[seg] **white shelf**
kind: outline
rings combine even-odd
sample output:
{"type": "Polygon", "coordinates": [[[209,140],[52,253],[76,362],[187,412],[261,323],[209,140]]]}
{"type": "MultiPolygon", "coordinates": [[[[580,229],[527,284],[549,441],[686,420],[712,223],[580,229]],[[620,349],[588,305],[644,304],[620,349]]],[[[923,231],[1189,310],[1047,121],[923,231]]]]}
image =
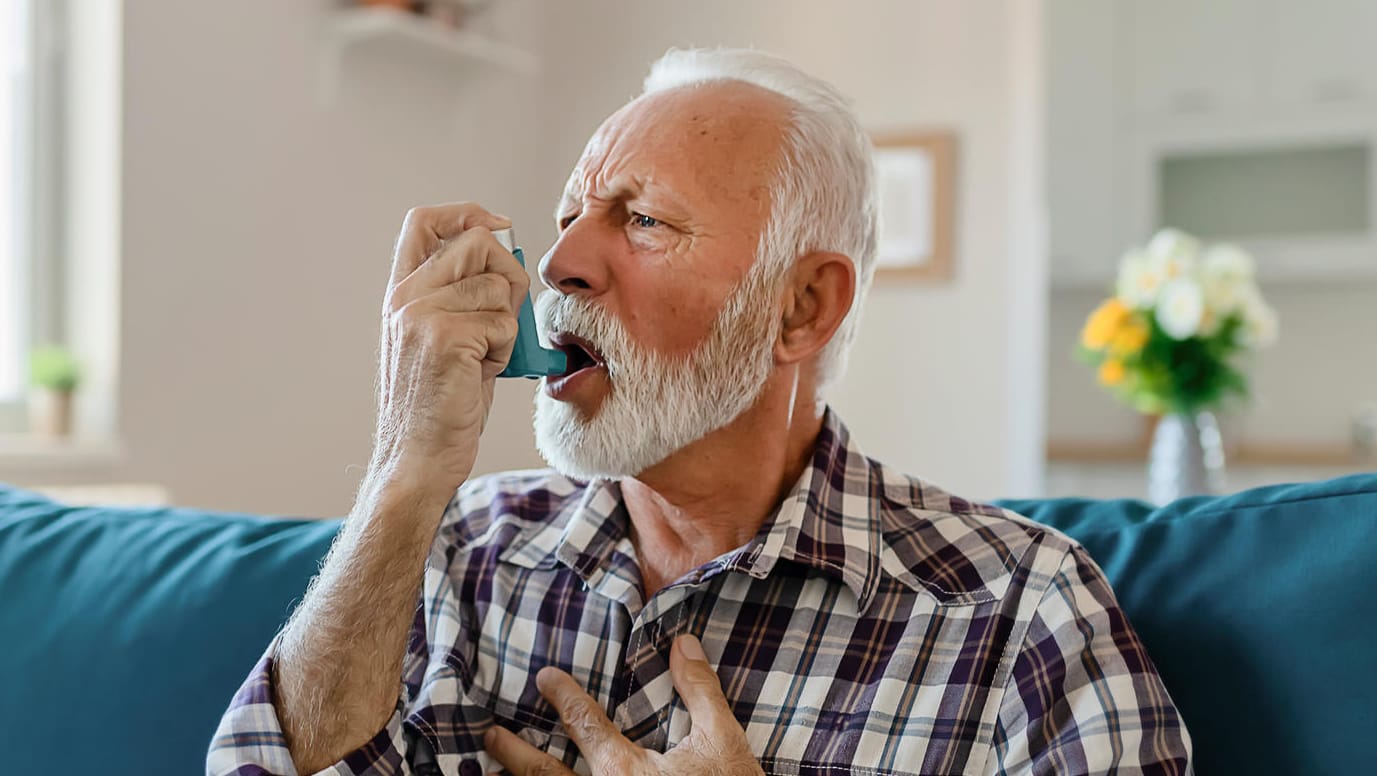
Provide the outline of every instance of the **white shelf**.
{"type": "Polygon", "coordinates": [[[127,461],[127,451],[121,439],[84,436],[54,439],[27,434],[6,433],[0,435],[0,481],[18,472],[40,472],[113,467],[127,461]]]}
{"type": "MultiPolygon", "coordinates": [[[[1047,464],[1045,497],[1081,497],[1107,499],[1120,498],[1146,499],[1148,491],[1146,462],[1090,463],[1053,462],[1047,464]]],[[[1372,470],[1359,463],[1346,466],[1334,465],[1251,465],[1232,463],[1225,461],[1225,493],[1231,493],[1272,484],[1298,482],[1313,482],[1372,470]]]]}
{"type": "Polygon", "coordinates": [[[451,28],[423,16],[388,7],[360,7],[332,12],[326,24],[326,54],[325,91],[328,100],[336,94],[340,60],[349,47],[369,43],[427,52],[452,58],[459,66],[489,68],[525,76],[537,75],[540,70],[540,60],[529,51],[498,41],[472,30],[451,28]]]}
{"type": "Polygon", "coordinates": [[[27,486],[23,488],[40,494],[60,503],[71,506],[164,507],[171,505],[171,497],[166,487],[156,483],[112,483],[106,484],[27,486]]]}

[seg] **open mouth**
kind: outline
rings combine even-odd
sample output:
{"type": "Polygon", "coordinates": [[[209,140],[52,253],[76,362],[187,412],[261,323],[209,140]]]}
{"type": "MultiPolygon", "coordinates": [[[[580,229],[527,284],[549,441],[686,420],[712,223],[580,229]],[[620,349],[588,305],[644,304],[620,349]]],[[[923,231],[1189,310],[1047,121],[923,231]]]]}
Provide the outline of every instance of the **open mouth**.
{"type": "Polygon", "coordinates": [[[561,379],[586,370],[605,366],[605,362],[602,356],[589,342],[578,336],[565,332],[558,332],[551,336],[550,341],[552,346],[566,354],[567,364],[565,371],[556,378],[561,379]]]}

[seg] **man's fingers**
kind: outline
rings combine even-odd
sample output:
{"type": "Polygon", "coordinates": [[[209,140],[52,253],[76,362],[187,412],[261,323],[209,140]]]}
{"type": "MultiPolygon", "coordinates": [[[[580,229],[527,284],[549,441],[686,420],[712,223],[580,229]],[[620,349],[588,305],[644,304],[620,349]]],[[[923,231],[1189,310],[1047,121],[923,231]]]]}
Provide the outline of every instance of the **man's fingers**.
{"type": "Polygon", "coordinates": [[[508,313],[515,316],[517,311],[511,304],[510,284],[501,276],[489,273],[466,278],[460,281],[429,291],[422,302],[426,307],[453,313],[462,313],[487,311],[508,313]]]}
{"type": "Polygon", "coordinates": [[[475,226],[483,226],[491,230],[506,228],[511,225],[510,219],[491,213],[475,203],[461,202],[425,207],[412,208],[406,215],[394,249],[393,264],[389,286],[395,286],[409,275],[440,247],[442,241],[455,237],[475,226]]]}
{"type": "Polygon", "coordinates": [[[482,274],[493,274],[509,281],[508,293],[514,309],[523,301],[529,287],[529,276],[514,256],[503,247],[485,227],[474,227],[457,236],[447,240],[417,268],[389,289],[389,304],[395,309],[436,289],[482,274]]]}
{"type": "Polygon", "coordinates": [[[484,379],[488,377],[488,371],[492,370],[493,377],[503,369],[509,360],[514,347],[519,325],[515,316],[506,312],[474,312],[462,314],[468,320],[466,325],[472,325],[482,336],[483,342],[478,345],[483,348],[480,354],[484,361],[484,379]]]}
{"type": "Polygon", "coordinates": [[[502,764],[506,770],[515,776],[575,776],[561,762],[536,748],[501,726],[495,724],[485,733],[484,744],[487,752],[502,764]]]}
{"type": "Polygon", "coordinates": [[[440,309],[441,304],[451,302],[452,291],[442,290],[434,293],[439,300],[422,299],[409,305],[384,324],[390,328],[383,336],[385,351],[380,357],[389,370],[396,370],[399,359],[406,359],[411,352],[449,353],[444,357],[463,360],[464,356],[472,356],[475,362],[481,362],[484,380],[501,372],[511,358],[519,328],[517,316],[509,311],[480,311],[455,313],[440,309]]]}
{"type": "MultiPolygon", "coordinates": [[[[488,228],[478,227],[466,232],[457,239],[453,249],[456,253],[462,253],[470,258],[465,261],[464,274],[487,273],[500,275],[508,281],[513,311],[517,310],[526,297],[530,284],[530,278],[525,269],[512,253],[499,243],[488,228]],[[471,250],[464,241],[472,241],[477,247],[471,250]]],[[[448,263],[459,263],[459,259],[449,259],[446,254],[450,246],[446,245],[434,259],[441,268],[442,273],[448,263]]]]}
{"type": "Polygon", "coordinates": [[[630,748],[633,752],[636,748],[621,735],[620,731],[613,725],[597,702],[586,693],[570,675],[556,668],[546,666],[536,675],[536,683],[543,697],[556,708],[567,733],[592,765],[595,773],[622,772],[630,748]]]}
{"type": "Polygon", "coordinates": [[[519,327],[515,315],[505,312],[481,312],[466,314],[481,320],[487,349],[484,359],[484,380],[490,376],[494,377],[504,369],[509,361],[514,348],[519,327]]]}
{"type": "Polygon", "coordinates": [[[684,635],[676,639],[671,650],[670,665],[673,683],[689,713],[693,728],[714,736],[732,731],[737,735],[741,735],[741,729],[723,695],[719,679],[709,663],[697,638],[691,635],[684,635]]]}

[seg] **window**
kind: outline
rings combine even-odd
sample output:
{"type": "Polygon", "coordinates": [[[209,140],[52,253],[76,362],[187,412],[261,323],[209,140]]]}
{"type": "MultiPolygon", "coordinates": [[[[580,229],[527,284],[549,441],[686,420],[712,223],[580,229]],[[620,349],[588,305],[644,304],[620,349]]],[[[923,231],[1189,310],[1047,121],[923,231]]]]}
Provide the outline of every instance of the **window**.
{"type": "Polygon", "coordinates": [[[12,402],[19,397],[21,389],[20,378],[22,323],[27,317],[19,290],[24,283],[21,273],[20,254],[24,251],[19,224],[23,217],[17,212],[22,196],[21,162],[26,138],[21,130],[26,114],[26,84],[30,60],[25,32],[28,28],[25,3],[9,0],[0,9],[0,31],[4,31],[5,39],[0,51],[11,52],[4,59],[4,80],[0,84],[0,185],[0,245],[0,401],[12,402]]]}
{"type": "Polygon", "coordinates": [[[0,432],[22,431],[26,426],[27,356],[34,343],[60,340],[57,282],[58,235],[54,217],[60,170],[58,162],[60,68],[58,38],[61,5],[50,0],[0,0],[0,432]]]}

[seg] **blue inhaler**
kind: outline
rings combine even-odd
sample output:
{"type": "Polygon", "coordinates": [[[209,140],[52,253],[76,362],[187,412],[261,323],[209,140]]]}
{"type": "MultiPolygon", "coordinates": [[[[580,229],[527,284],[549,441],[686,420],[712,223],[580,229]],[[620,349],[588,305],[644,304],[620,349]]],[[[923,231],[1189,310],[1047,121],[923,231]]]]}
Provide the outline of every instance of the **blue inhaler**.
{"type": "MultiPolygon", "coordinates": [[[[567,369],[567,355],[560,351],[541,347],[535,321],[532,301],[529,292],[523,301],[518,314],[518,333],[510,361],[498,377],[524,377],[532,379],[562,374],[567,369]]],[[[520,264],[525,267],[523,250],[515,246],[513,229],[507,228],[495,231],[493,235],[503,247],[512,252],[520,264]]]]}

